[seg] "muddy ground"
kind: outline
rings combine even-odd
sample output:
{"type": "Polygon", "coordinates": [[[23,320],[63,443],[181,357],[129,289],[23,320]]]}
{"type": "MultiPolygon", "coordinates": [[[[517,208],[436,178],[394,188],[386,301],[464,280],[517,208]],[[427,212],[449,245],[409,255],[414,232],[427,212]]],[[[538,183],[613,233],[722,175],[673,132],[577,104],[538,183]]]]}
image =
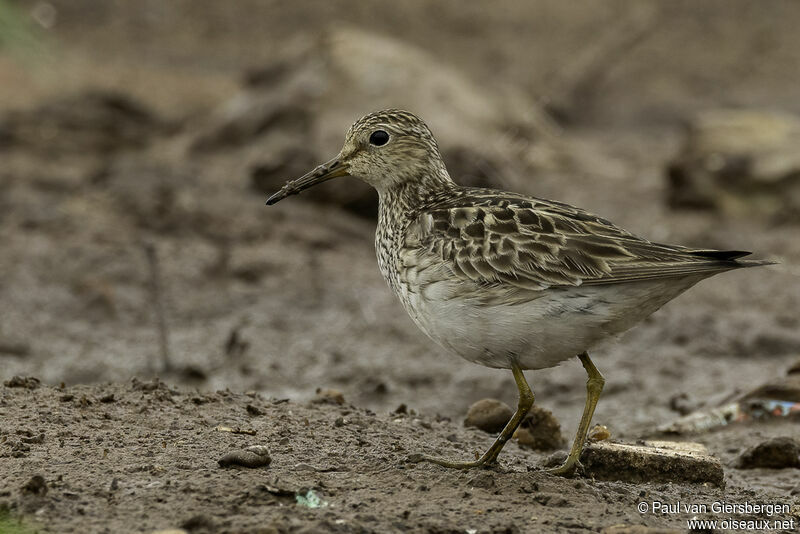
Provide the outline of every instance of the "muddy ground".
{"type": "MultiPolygon", "coordinates": [[[[555,479],[537,470],[548,455],[509,444],[497,470],[463,473],[403,462],[417,450],[466,457],[489,446],[491,435],[461,425],[467,407],[480,398],[493,397],[514,405],[517,393],[509,373],[467,364],[433,346],[413,325],[378,274],[373,248],[372,196],[342,203],[330,183],[317,198],[298,197],[267,209],[252,170],[263,164],[293,176],[338,151],[340,140],[322,133],[343,132],[358,115],[384,105],[386,94],[353,103],[336,84],[301,113],[287,114],[222,146],[197,145],[219,126],[220,110],[242,95],[245,73],[268,72],[294,43],[345,25],[415,46],[480,89],[488,110],[523,102],[550,117],[550,129],[525,138],[522,169],[502,145],[487,156],[501,182],[521,191],[582,206],[653,240],[750,251],[782,261],[779,266],[728,273],[702,283],[594,356],[608,383],[594,419],[625,442],[658,435],[655,428],[677,417],[676,406],[707,407],[784,376],[800,355],[799,227],[791,220],[668,208],[665,168],[681,146],[685,122],[706,108],[733,107],[799,113],[800,10],[794,3],[674,2],[654,13],[648,2],[467,4],[419,1],[395,6],[338,2],[298,6],[269,2],[9,2],[31,27],[28,37],[2,41],[0,61],[0,378],[38,376],[41,388],[0,388],[0,508],[29,528],[53,532],[141,532],[180,527],[192,532],[265,532],[276,531],[593,532],[619,524],[685,529],[687,516],[639,514],[639,501],[798,503],[798,469],[737,469],[734,464],[740,452],[773,436],[798,436],[796,419],[734,425],[682,439],[700,441],[724,464],[726,486],[555,479]],[[267,445],[273,463],[257,469],[220,468],[216,461],[233,447],[267,445]],[[157,300],[163,301],[172,371],[161,371],[157,300]],[[335,388],[343,393],[345,405],[310,404],[318,388],[335,388]],[[155,250],[161,287],[154,298],[147,248],[155,250]],[[313,508],[298,503],[298,496],[321,498],[328,506],[313,508]],[[253,435],[216,430],[218,426],[255,431],[253,435]],[[615,35],[632,34],[615,50],[615,35]],[[48,491],[29,481],[41,474],[48,491]],[[606,46],[608,57],[590,54],[606,46]]],[[[574,433],[583,404],[585,374],[576,361],[528,375],[540,405],[553,412],[567,437],[574,433]]],[[[486,123],[435,117],[434,131],[451,132],[470,148],[502,144],[503,137],[484,138],[486,123]]],[[[468,168],[471,160],[457,150],[444,154],[451,168],[468,168]]]]}

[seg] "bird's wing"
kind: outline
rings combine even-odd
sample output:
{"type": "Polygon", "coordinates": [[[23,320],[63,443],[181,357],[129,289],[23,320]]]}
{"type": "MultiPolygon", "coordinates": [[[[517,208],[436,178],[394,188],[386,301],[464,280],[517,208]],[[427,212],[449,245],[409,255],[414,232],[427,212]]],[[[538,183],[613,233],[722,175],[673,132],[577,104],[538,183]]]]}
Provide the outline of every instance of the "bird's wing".
{"type": "Polygon", "coordinates": [[[515,195],[497,196],[497,192],[474,189],[453,198],[431,203],[422,210],[407,229],[404,252],[438,256],[449,265],[456,276],[484,284],[506,284],[524,289],[539,290],[556,286],[576,286],[590,284],[609,284],[685,276],[705,273],[709,275],[741,266],[734,259],[749,253],[738,251],[696,250],[678,246],[658,244],[638,237],[601,218],[566,204],[515,195]]]}

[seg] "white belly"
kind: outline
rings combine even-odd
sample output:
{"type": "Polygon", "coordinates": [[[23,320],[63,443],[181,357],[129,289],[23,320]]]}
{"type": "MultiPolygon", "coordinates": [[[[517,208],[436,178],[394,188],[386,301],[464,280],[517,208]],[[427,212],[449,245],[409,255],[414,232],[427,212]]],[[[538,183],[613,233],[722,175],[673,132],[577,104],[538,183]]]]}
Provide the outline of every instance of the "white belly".
{"type": "MultiPolygon", "coordinates": [[[[480,302],[479,297],[467,298],[457,297],[460,281],[442,281],[429,284],[421,293],[407,294],[403,300],[412,319],[426,334],[443,347],[468,360],[488,367],[510,368],[510,362],[516,360],[523,369],[540,369],[554,366],[591,348],[604,339],[623,332],[654,312],[664,304],[699,281],[702,276],[683,280],[663,280],[618,284],[550,289],[539,292],[530,292],[532,299],[518,300],[514,304],[480,302]]],[[[474,288],[477,295],[482,289],[474,288]]]]}

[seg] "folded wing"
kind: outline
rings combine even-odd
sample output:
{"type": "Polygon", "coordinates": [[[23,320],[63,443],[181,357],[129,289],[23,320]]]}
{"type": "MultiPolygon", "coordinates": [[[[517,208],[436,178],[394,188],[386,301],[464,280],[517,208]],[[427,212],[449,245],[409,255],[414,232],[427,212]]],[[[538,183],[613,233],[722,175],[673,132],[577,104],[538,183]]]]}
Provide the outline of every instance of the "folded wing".
{"type": "Polygon", "coordinates": [[[422,210],[406,232],[405,252],[437,255],[447,262],[456,276],[483,284],[502,284],[530,290],[539,290],[556,286],[576,286],[590,284],[609,284],[704,274],[710,275],[726,270],[768,262],[739,262],[735,259],[750,254],[742,251],[697,250],[679,246],[654,243],[636,236],[599,217],[565,204],[510,194],[499,198],[496,191],[465,189],[461,196],[431,203],[422,210]]]}

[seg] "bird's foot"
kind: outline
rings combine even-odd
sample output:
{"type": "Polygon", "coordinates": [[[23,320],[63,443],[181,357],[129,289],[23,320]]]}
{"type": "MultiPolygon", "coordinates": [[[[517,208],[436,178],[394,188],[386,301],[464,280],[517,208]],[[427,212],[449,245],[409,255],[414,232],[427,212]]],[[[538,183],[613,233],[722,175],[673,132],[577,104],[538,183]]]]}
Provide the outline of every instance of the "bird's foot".
{"type": "Polygon", "coordinates": [[[557,467],[549,468],[545,470],[548,474],[569,478],[577,474],[582,474],[584,470],[583,466],[579,460],[568,457],[566,461],[561,465],[557,467]]]}

